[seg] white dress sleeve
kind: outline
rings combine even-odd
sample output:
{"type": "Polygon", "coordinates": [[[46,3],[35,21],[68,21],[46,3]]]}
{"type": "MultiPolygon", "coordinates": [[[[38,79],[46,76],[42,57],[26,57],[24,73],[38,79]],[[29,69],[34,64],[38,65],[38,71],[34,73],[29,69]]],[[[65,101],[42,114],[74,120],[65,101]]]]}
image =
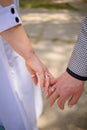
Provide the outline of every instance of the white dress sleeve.
{"type": "Polygon", "coordinates": [[[11,4],[11,5],[4,7],[3,8],[0,4],[0,32],[2,32],[8,29],[18,25],[21,24],[22,24],[22,22],[16,8],[15,4],[11,4]]]}

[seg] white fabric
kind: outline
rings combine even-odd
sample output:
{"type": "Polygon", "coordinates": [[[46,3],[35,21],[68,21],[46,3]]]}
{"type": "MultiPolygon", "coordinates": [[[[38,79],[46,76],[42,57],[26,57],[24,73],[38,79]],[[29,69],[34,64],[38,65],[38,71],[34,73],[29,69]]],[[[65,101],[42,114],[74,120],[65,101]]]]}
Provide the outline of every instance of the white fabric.
{"type": "Polygon", "coordinates": [[[0,32],[2,32],[10,28],[18,25],[22,23],[22,22],[16,9],[16,7],[13,3],[12,5],[5,7],[0,6],[0,32]],[[11,8],[14,8],[15,12],[13,15],[11,12],[11,8]],[[19,20],[19,22],[16,22],[15,18],[18,18],[19,20]],[[4,14],[4,15],[3,16],[3,14],[4,14]]]}
{"type": "Polygon", "coordinates": [[[34,94],[34,90],[32,80],[26,69],[24,65],[24,62],[22,58],[14,53],[5,41],[3,40],[1,41],[0,39],[0,69],[1,67],[0,74],[0,85],[1,89],[0,94],[0,116],[1,120],[4,125],[6,129],[7,130],[21,130],[19,129],[28,130],[37,130],[36,117],[35,109],[34,94]],[[17,116],[19,117],[16,117],[17,116]]]}
{"type": "Polygon", "coordinates": [[[38,115],[41,114],[42,110],[42,99],[41,94],[40,87],[37,86],[35,89],[35,85],[34,87],[31,77],[25,66],[24,60],[19,55],[15,53],[5,40],[0,37],[0,89],[0,120],[4,126],[6,130],[36,130],[38,129],[37,126],[36,116],[40,116],[38,115]]]}

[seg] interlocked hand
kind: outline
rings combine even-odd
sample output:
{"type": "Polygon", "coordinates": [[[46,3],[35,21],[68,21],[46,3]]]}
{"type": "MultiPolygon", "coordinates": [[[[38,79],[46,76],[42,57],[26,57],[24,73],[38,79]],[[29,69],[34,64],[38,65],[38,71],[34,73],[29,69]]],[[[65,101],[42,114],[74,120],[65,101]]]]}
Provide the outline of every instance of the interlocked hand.
{"type": "Polygon", "coordinates": [[[50,98],[50,105],[53,105],[57,99],[59,101],[57,102],[59,107],[62,109],[64,109],[64,106],[67,100],[70,98],[69,102],[68,100],[68,105],[71,106],[72,106],[77,103],[77,102],[82,94],[84,85],[84,81],[79,80],[73,77],[66,72],[65,73],[60,76],[60,77],[56,79],[56,82],[53,86],[49,87],[48,98],[50,98]]]}

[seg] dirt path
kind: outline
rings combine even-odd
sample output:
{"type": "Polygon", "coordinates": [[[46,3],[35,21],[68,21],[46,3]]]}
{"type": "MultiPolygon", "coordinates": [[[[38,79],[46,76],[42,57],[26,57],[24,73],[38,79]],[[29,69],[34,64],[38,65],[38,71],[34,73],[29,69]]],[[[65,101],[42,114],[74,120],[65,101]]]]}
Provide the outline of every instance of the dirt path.
{"type": "MultiPolygon", "coordinates": [[[[54,76],[58,76],[64,71],[66,67],[71,53],[73,48],[74,43],[76,42],[77,36],[78,33],[81,25],[82,19],[86,16],[87,12],[87,4],[79,1],[73,1],[71,0],[72,4],[73,5],[80,10],[76,11],[60,10],[57,11],[39,10],[23,10],[22,9],[21,14],[23,21],[24,27],[27,33],[31,38],[32,43],[34,48],[35,48],[37,54],[43,61],[50,70],[54,76]]],[[[63,111],[62,111],[58,108],[56,104],[51,108],[50,107],[47,100],[45,100],[45,95],[43,95],[43,99],[44,107],[43,112],[41,116],[38,121],[40,130],[87,130],[87,91],[86,86],[84,92],[77,105],[72,108],[71,109],[66,106],[65,110],[63,111]]]]}

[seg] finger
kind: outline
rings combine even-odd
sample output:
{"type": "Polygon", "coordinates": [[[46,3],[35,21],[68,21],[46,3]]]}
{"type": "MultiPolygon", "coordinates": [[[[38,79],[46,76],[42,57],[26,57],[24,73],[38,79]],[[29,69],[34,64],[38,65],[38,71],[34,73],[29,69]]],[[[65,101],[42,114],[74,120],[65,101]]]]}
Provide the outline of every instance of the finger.
{"type": "Polygon", "coordinates": [[[54,86],[50,86],[52,87],[48,87],[50,88],[48,89],[46,97],[49,98],[56,89],[56,87],[54,86]]]}
{"type": "Polygon", "coordinates": [[[55,90],[54,92],[50,97],[50,106],[52,106],[58,98],[59,96],[55,90]]]}
{"type": "Polygon", "coordinates": [[[45,86],[45,82],[44,71],[39,72],[37,73],[40,83],[41,90],[42,88],[43,90],[45,86]]]}
{"type": "Polygon", "coordinates": [[[63,110],[64,108],[64,106],[66,102],[69,97],[70,96],[61,96],[58,101],[57,103],[58,103],[59,108],[63,110]]]}
{"type": "Polygon", "coordinates": [[[54,85],[56,81],[55,79],[49,71],[47,70],[46,74],[45,87],[45,92],[48,92],[49,88],[49,87],[54,85]]]}
{"type": "Polygon", "coordinates": [[[38,78],[36,74],[32,74],[32,78],[35,84],[36,86],[38,82],[38,78]],[[33,75],[34,75],[34,76],[33,77],[33,75]]]}
{"type": "Polygon", "coordinates": [[[48,93],[48,89],[50,85],[50,74],[47,72],[45,72],[45,93],[47,94],[48,93]]]}
{"type": "Polygon", "coordinates": [[[38,78],[35,71],[33,71],[26,63],[27,68],[30,73],[33,80],[35,84],[36,86],[38,82],[38,78]]]}
{"type": "Polygon", "coordinates": [[[48,73],[50,78],[50,84],[51,86],[55,84],[56,82],[56,80],[53,76],[49,71],[48,69],[48,73]]]}
{"type": "Polygon", "coordinates": [[[56,83],[56,79],[51,75],[53,74],[50,74],[50,85],[52,86],[56,83]]]}
{"type": "Polygon", "coordinates": [[[77,103],[81,95],[82,94],[77,94],[79,93],[75,94],[69,102],[68,104],[70,108],[71,107],[77,103]]]}
{"type": "Polygon", "coordinates": [[[49,81],[50,81],[49,76],[46,75],[45,80],[45,88],[44,89],[47,96],[48,93],[49,81]]]}

